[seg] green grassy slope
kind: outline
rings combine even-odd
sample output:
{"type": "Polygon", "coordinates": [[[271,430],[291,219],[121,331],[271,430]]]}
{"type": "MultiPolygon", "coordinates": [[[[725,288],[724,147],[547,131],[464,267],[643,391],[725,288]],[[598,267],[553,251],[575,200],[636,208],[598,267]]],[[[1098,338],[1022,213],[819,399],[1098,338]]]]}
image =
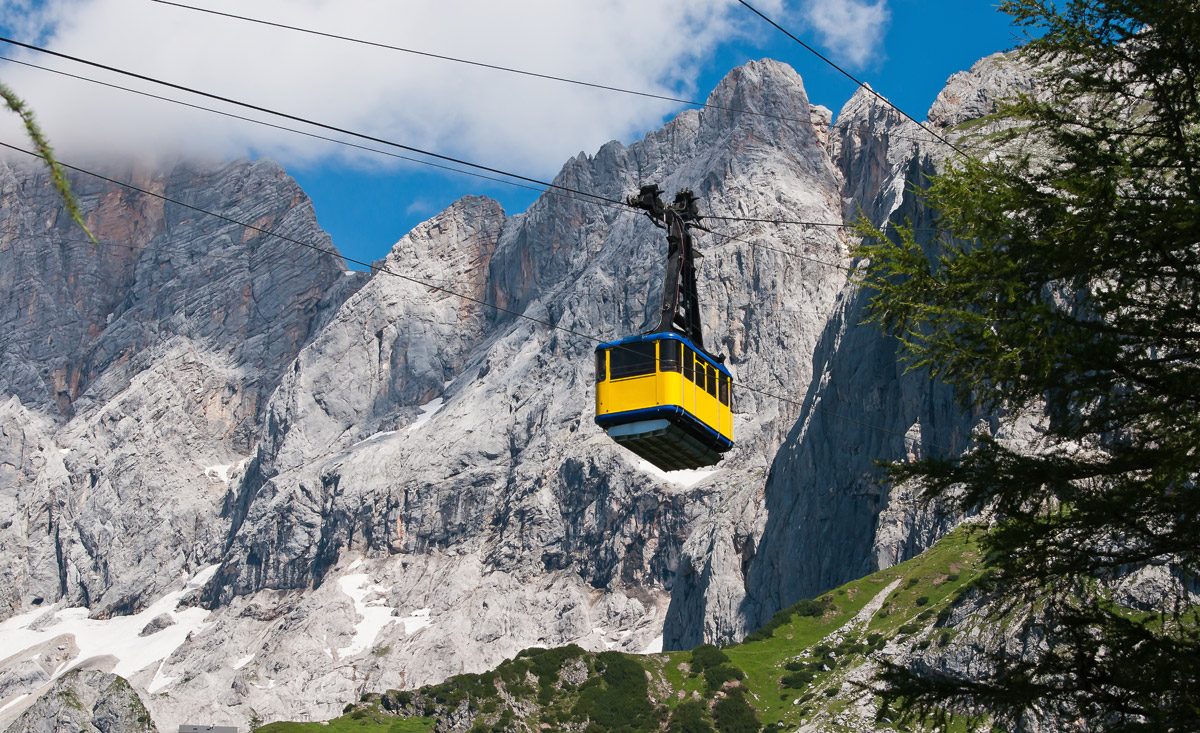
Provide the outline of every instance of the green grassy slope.
{"type": "Polygon", "coordinates": [[[959,528],[917,558],[863,578],[780,612],[770,623],[739,644],[719,650],[706,644],[696,650],[639,656],[611,652],[591,653],[573,645],[552,650],[530,649],[482,675],[459,675],[438,685],[407,691],[390,691],[347,706],[347,715],[326,723],[276,723],[257,729],[262,733],[346,732],[367,733],[402,733],[433,730],[510,731],[575,730],[590,733],[631,733],[664,729],[679,732],[790,730],[819,719],[823,730],[861,728],[864,718],[877,726],[887,726],[886,720],[875,722],[875,697],[862,683],[869,683],[875,668],[872,658],[896,651],[948,644],[956,632],[943,627],[951,604],[981,572],[980,554],[968,528],[959,528]]]}

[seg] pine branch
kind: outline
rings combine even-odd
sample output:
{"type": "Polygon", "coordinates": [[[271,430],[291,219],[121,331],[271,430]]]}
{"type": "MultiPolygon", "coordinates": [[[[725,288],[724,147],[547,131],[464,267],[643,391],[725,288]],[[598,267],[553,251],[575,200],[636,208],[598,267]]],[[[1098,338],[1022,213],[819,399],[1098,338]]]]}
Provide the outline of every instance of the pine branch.
{"type": "Polygon", "coordinates": [[[0,95],[9,109],[20,117],[30,138],[40,155],[50,168],[52,183],[59,194],[70,216],[94,244],[97,238],[92,234],[84,221],[63,170],[54,157],[53,150],[37,123],[33,112],[12,90],[0,82],[0,95]]]}

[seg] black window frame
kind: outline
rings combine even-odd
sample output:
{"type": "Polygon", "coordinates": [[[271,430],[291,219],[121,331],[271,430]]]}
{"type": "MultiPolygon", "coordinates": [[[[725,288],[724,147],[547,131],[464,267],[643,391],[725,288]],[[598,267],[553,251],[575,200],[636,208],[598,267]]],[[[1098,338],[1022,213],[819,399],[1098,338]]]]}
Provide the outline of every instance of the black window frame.
{"type": "Polygon", "coordinates": [[[657,355],[656,342],[650,341],[618,345],[610,349],[610,356],[609,373],[612,380],[623,379],[656,374],[657,355]]]}
{"type": "Polygon", "coordinates": [[[600,349],[595,352],[596,359],[595,364],[595,375],[597,383],[605,381],[607,377],[607,349],[600,349]]]}
{"type": "Polygon", "coordinates": [[[719,372],[718,377],[719,394],[718,398],[721,404],[731,408],[731,378],[719,372]]]}
{"type": "Polygon", "coordinates": [[[717,398],[717,387],[716,380],[717,370],[711,365],[705,362],[706,382],[705,389],[712,397],[717,398]]]}
{"type": "Polygon", "coordinates": [[[683,353],[683,376],[689,381],[695,383],[695,356],[694,352],[690,347],[684,346],[683,353]]]}

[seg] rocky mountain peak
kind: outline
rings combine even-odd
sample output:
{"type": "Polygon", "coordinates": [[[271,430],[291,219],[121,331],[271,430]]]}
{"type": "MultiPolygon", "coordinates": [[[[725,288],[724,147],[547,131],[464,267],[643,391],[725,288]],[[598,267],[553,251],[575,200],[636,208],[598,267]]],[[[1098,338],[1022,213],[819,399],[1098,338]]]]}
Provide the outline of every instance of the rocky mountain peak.
{"type": "Polygon", "coordinates": [[[770,58],[749,62],[733,69],[721,80],[709,96],[706,102],[710,105],[767,114],[807,119],[809,114],[809,103],[802,79],[790,65],[770,58]]]}
{"type": "MultiPolygon", "coordinates": [[[[361,692],[413,686],[489,667],[531,645],[643,651],[739,638],[783,605],[921,549],[955,519],[922,514],[877,486],[873,458],[905,455],[904,434],[954,446],[969,423],[924,375],[898,373],[893,343],[861,323],[862,295],[847,278],[849,236],[837,226],[779,225],[768,218],[838,224],[846,211],[929,217],[910,188],[938,159],[890,109],[857,93],[830,129],[828,110],[811,107],[799,76],[786,65],[765,59],[732,71],[709,98],[719,109],[692,110],[630,145],[615,142],[566,162],[555,182],[619,201],[645,183],[695,191],[711,220],[713,232],[698,235],[700,292],[708,349],[726,354],[735,379],[735,447],[710,471],[662,474],[613,443],[592,421],[595,343],[640,331],[656,312],[666,258],[664,234],[639,213],[551,190],[515,217],[487,198],[465,197],[400,239],[382,263],[389,272],[347,274],[339,258],[296,249],[249,227],[217,224],[179,205],[129,201],[130,217],[92,213],[120,246],[133,236],[136,251],[102,267],[72,253],[64,218],[34,174],[0,171],[0,214],[15,218],[20,235],[0,242],[0,327],[0,385],[17,398],[0,401],[0,504],[14,520],[0,526],[5,586],[5,611],[27,624],[40,613],[121,620],[176,592],[185,604],[161,612],[204,619],[159,658],[130,675],[161,725],[193,717],[244,725],[251,709],[266,717],[299,710],[330,717],[361,692]],[[84,324],[48,345],[35,336],[76,319],[84,324]],[[57,248],[38,246],[48,231],[64,240],[57,248]]],[[[239,162],[210,168],[181,166],[149,181],[176,199],[327,247],[304,194],[273,164],[239,162]]],[[[81,182],[86,212],[99,212],[117,193],[81,182]]],[[[147,633],[170,635],[182,622],[147,633]]]]}
{"type": "Polygon", "coordinates": [[[1031,68],[1020,60],[1014,52],[993,54],[976,62],[969,71],[959,72],[951,76],[929,110],[928,121],[937,128],[948,128],[986,116],[996,110],[998,102],[1015,97],[1019,94],[1036,92],[1037,84],[1031,68]]]}

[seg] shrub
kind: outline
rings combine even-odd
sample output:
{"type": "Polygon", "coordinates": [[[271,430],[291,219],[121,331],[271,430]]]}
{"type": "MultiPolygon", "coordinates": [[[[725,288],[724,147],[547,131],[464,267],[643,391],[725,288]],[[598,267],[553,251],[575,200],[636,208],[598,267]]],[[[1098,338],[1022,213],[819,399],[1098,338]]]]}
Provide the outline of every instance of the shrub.
{"type": "Polygon", "coordinates": [[[528,660],[518,658],[514,660],[507,660],[501,663],[496,670],[500,679],[509,687],[523,683],[526,678],[526,673],[531,669],[532,665],[528,660]]]}
{"type": "Polygon", "coordinates": [[[783,687],[794,689],[801,689],[806,685],[811,682],[814,677],[813,673],[809,671],[797,671],[783,676],[780,681],[783,687]]]}
{"type": "Polygon", "coordinates": [[[947,576],[946,581],[949,582],[955,582],[959,580],[960,576],[956,573],[952,573],[947,576]]]}
{"type": "Polygon", "coordinates": [[[923,595],[917,598],[915,602],[917,606],[923,606],[927,604],[930,600],[928,596],[923,595]]]}
{"type": "Polygon", "coordinates": [[[879,633],[871,633],[867,638],[867,645],[870,647],[881,646],[884,642],[883,635],[879,633]]]}
{"type": "Polygon", "coordinates": [[[712,733],[714,729],[709,721],[705,706],[698,701],[690,700],[681,703],[676,707],[671,716],[668,728],[669,733],[712,733]]]}
{"type": "Polygon", "coordinates": [[[910,588],[918,584],[919,579],[914,577],[915,578],[911,578],[907,581],[906,588],[910,588]]]}
{"type": "Polygon", "coordinates": [[[746,700],[741,690],[735,690],[716,702],[713,711],[713,715],[717,730],[721,733],[758,733],[762,726],[753,709],[746,700]]]}
{"type": "Polygon", "coordinates": [[[730,661],[729,657],[723,652],[712,644],[701,644],[692,650],[690,666],[691,670],[693,676],[697,675],[705,670],[706,668],[716,666],[730,661]]]}
{"type": "Polygon", "coordinates": [[[835,696],[838,692],[838,688],[834,687],[830,687],[825,690],[824,693],[826,697],[831,697],[835,696]]]}
{"type": "Polygon", "coordinates": [[[898,630],[900,634],[904,634],[906,635],[915,633],[920,630],[921,627],[917,624],[902,624],[898,630]]]}
{"type": "Polygon", "coordinates": [[[788,662],[784,666],[784,668],[789,671],[799,671],[804,669],[808,666],[806,663],[799,660],[793,660],[788,662]]]}
{"type": "Polygon", "coordinates": [[[648,731],[658,728],[659,720],[658,712],[648,699],[648,686],[644,670],[640,664],[628,656],[615,652],[602,652],[597,657],[597,667],[603,669],[600,678],[604,685],[582,686],[582,692],[572,711],[572,715],[577,719],[587,718],[602,729],[638,731],[648,731]]]}
{"type": "Polygon", "coordinates": [[[742,680],[746,677],[740,668],[729,664],[723,664],[713,667],[707,668],[704,673],[706,690],[710,692],[719,690],[727,681],[742,680]]]}

